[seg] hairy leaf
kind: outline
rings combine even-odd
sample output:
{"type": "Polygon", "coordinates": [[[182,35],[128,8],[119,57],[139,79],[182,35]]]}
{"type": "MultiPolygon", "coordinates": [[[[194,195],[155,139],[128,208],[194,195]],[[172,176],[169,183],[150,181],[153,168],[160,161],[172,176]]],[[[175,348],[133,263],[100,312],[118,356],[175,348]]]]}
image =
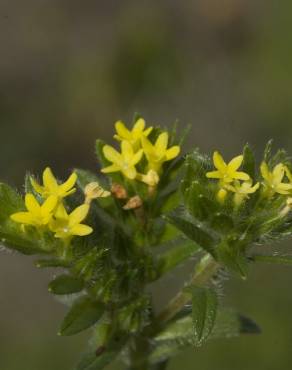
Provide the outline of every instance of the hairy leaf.
{"type": "Polygon", "coordinates": [[[59,295],[76,293],[81,291],[84,287],[84,283],[83,280],[69,275],[68,274],[64,274],[57,277],[52,281],[50,282],[49,287],[49,291],[54,294],[59,295]]]}
{"type": "Polygon", "coordinates": [[[203,228],[195,224],[185,217],[180,215],[173,214],[167,217],[167,220],[183,233],[183,234],[196,243],[202,248],[214,256],[214,246],[216,241],[206,232],[203,229],[203,228]]]}
{"type": "Polygon", "coordinates": [[[104,307],[102,303],[92,301],[89,297],[85,296],[75,301],[64,319],[60,329],[60,335],[67,336],[73,335],[78,333],[90,327],[96,323],[101,317],[104,311],[104,307]]]}
{"type": "Polygon", "coordinates": [[[208,288],[203,288],[195,287],[191,288],[192,298],[192,312],[194,335],[194,341],[195,345],[199,346],[206,341],[212,332],[215,323],[217,311],[217,305],[218,305],[216,293],[212,290],[208,288]]]}

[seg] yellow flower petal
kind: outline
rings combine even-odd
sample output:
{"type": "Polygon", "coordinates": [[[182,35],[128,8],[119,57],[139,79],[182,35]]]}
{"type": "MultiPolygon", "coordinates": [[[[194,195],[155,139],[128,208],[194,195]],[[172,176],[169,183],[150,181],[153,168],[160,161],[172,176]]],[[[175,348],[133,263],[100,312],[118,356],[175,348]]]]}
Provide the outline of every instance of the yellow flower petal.
{"type": "Polygon", "coordinates": [[[269,182],[271,177],[270,178],[270,174],[268,166],[266,162],[262,162],[261,166],[260,167],[261,173],[263,178],[268,182],[269,182]]]}
{"type": "Polygon", "coordinates": [[[221,172],[217,171],[210,171],[212,172],[208,172],[206,175],[207,178],[220,179],[222,178],[222,176],[221,172]]]}
{"type": "Polygon", "coordinates": [[[124,140],[122,139],[131,140],[131,134],[129,130],[126,127],[122,121],[117,121],[115,125],[116,131],[117,131],[119,140],[124,140]]]}
{"type": "Polygon", "coordinates": [[[159,152],[164,153],[166,151],[168,144],[169,136],[167,132],[162,132],[164,133],[160,134],[156,141],[155,146],[155,147],[158,153],[159,152]]]}
{"type": "Polygon", "coordinates": [[[250,178],[251,177],[247,174],[243,172],[234,172],[232,175],[233,178],[239,180],[248,181],[250,178]]]}
{"type": "Polygon", "coordinates": [[[151,142],[145,137],[142,137],[142,146],[147,157],[149,158],[151,156],[155,155],[155,149],[151,142]]]}
{"type": "Polygon", "coordinates": [[[80,223],[87,217],[89,210],[89,205],[83,204],[75,209],[69,216],[69,226],[72,227],[80,223]]]}
{"type": "Polygon", "coordinates": [[[37,193],[42,194],[44,190],[44,187],[39,184],[34,178],[30,177],[30,181],[32,186],[37,193]]]}
{"type": "Polygon", "coordinates": [[[93,231],[93,229],[89,226],[83,224],[79,224],[75,226],[73,226],[70,230],[70,234],[72,235],[81,236],[85,236],[91,234],[93,231]]]}
{"type": "Polygon", "coordinates": [[[10,217],[13,221],[18,223],[32,225],[34,224],[34,219],[30,212],[19,212],[18,213],[12,214],[10,217]]]}
{"type": "Polygon", "coordinates": [[[122,171],[125,176],[131,180],[134,180],[136,178],[137,174],[137,172],[134,166],[132,166],[126,169],[123,169],[122,171]]]}
{"type": "Polygon", "coordinates": [[[53,212],[57,205],[58,201],[58,197],[51,195],[53,196],[49,196],[42,206],[41,209],[42,215],[44,216],[49,215],[53,212]]]}
{"type": "Polygon", "coordinates": [[[131,164],[134,166],[139,163],[142,158],[143,154],[144,154],[142,149],[140,150],[133,156],[131,160],[131,164]]]}
{"type": "Polygon", "coordinates": [[[133,132],[134,134],[136,133],[143,132],[143,131],[145,127],[145,120],[141,118],[137,120],[133,128],[133,132]]]}
{"type": "Polygon", "coordinates": [[[64,207],[63,203],[60,203],[57,208],[55,212],[55,216],[57,219],[61,219],[65,220],[69,218],[68,214],[65,207],[64,207]]]}
{"type": "Polygon", "coordinates": [[[102,169],[101,170],[102,173],[109,173],[116,172],[120,171],[120,167],[114,164],[113,165],[106,167],[102,169]]]}
{"type": "MultiPolygon", "coordinates": [[[[59,186],[59,187],[62,192],[67,192],[71,190],[71,193],[73,189],[72,189],[76,183],[77,179],[77,174],[73,172],[66,182],[59,186]]],[[[75,189],[74,190],[75,192],[75,189]]]]}
{"type": "Polygon", "coordinates": [[[180,151],[180,147],[178,146],[174,146],[172,147],[166,151],[166,160],[169,161],[175,158],[179,155],[180,151]]]}
{"type": "Polygon", "coordinates": [[[219,152],[215,151],[213,155],[213,161],[216,168],[220,171],[225,171],[225,170],[227,166],[227,165],[223,159],[223,158],[220,154],[219,152]]]}
{"type": "Polygon", "coordinates": [[[244,157],[242,156],[244,155],[240,155],[234,158],[229,162],[228,167],[230,172],[234,172],[238,170],[241,165],[242,165],[244,157]]]}
{"type": "Polygon", "coordinates": [[[121,154],[118,152],[112,147],[108,145],[105,145],[103,148],[103,153],[106,159],[111,162],[115,164],[122,165],[123,161],[121,154]]]}
{"type": "Polygon", "coordinates": [[[39,216],[41,211],[41,207],[37,201],[33,194],[29,193],[25,195],[25,204],[28,211],[32,214],[36,216],[39,216]]]}
{"type": "Polygon", "coordinates": [[[128,142],[126,141],[122,141],[121,148],[122,155],[123,159],[127,162],[131,162],[132,158],[133,158],[134,152],[132,145],[128,142]]]}
{"type": "Polygon", "coordinates": [[[50,168],[48,167],[47,167],[44,172],[43,175],[43,181],[44,187],[49,189],[54,190],[58,188],[58,184],[56,179],[53,174],[50,168]]]}
{"type": "Polygon", "coordinates": [[[153,129],[153,127],[150,127],[144,131],[144,136],[147,137],[149,136],[153,129]]]}
{"type": "Polygon", "coordinates": [[[272,173],[274,178],[274,182],[277,183],[281,183],[283,179],[285,174],[285,170],[284,165],[280,163],[274,168],[272,173]]]}

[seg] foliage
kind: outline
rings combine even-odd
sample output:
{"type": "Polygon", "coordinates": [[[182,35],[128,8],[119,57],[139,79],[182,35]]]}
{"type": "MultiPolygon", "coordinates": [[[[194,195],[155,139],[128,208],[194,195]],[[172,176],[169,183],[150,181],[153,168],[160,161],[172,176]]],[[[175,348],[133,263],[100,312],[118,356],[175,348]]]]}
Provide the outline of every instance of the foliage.
{"type": "Polygon", "coordinates": [[[246,334],[257,334],[260,330],[252,320],[225,306],[219,288],[223,283],[223,277],[237,276],[246,280],[250,268],[257,262],[292,265],[292,255],[265,254],[265,243],[292,236],[292,165],[283,150],[272,156],[271,143],[268,144],[258,172],[253,152],[247,144],[242,153],[227,164],[219,153],[215,152],[212,160],[197,149],[187,154],[180,154],[183,143],[175,131],[168,132],[158,127],[145,128],[146,122],[140,117],[135,117],[132,132],[120,121],[116,124],[117,132],[116,138],[121,146],[121,153],[100,140],[96,141],[96,152],[104,175],[99,175],[77,168],[65,183],[58,181],[48,167],[43,173],[43,186],[33,176],[28,175],[25,182],[25,198],[7,184],[0,184],[0,235],[3,246],[27,255],[37,255],[36,266],[40,268],[60,268],[60,274],[49,283],[49,291],[55,295],[71,295],[71,306],[61,325],[59,334],[63,336],[74,335],[91,327],[93,334],[89,348],[77,366],[76,370],[100,370],[116,359],[123,361],[131,369],[165,368],[169,359],[189,346],[202,346],[207,340],[246,334]],[[169,303],[158,312],[154,311],[154,298],[147,288],[188,260],[193,263],[193,272],[190,278],[169,303]],[[255,246],[262,246],[262,255],[257,254],[255,246]]]}

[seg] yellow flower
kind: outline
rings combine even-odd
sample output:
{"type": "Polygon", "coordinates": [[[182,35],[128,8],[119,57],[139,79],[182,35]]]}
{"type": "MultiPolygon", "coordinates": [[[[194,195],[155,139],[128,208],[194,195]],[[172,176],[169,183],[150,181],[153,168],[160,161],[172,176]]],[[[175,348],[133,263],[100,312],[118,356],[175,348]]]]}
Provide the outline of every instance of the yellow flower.
{"type": "Polygon", "coordinates": [[[227,165],[220,154],[216,151],[213,156],[213,161],[217,171],[207,172],[206,177],[220,180],[221,184],[226,184],[231,183],[235,180],[240,180],[247,181],[250,179],[249,175],[243,172],[238,172],[238,170],[242,164],[243,160],[243,155],[238,156],[233,158],[227,165]]]}
{"type": "Polygon", "coordinates": [[[106,145],[103,148],[103,152],[105,157],[108,161],[112,162],[112,165],[102,169],[101,172],[105,173],[120,172],[126,177],[132,180],[136,178],[137,174],[137,171],[135,167],[140,161],[143,155],[143,150],[141,149],[135,153],[133,148],[131,144],[126,141],[122,141],[121,148],[121,153],[120,153],[110,146],[106,145]]]}
{"type": "Polygon", "coordinates": [[[43,187],[39,184],[31,177],[31,183],[35,191],[40,194],[43,198],[47,198],[52,195],[57,196],[59,200],[73,194],[76,190],[74,186],[77,180],[77,175],[73,172],[66,182],[60,185],[58,183],[50,168],[46,168],[43,174],[43,187]]]}
{"type": "Polygon", "coordinates": [[[63,204],[60,204],[57,211],[55,215],[56,218],[51,221],[50,225],[51,231],[55,232],[55,237],[58,238],[67,240],[72,238],[74,236],[85,236],[90,234],[94,231],[90,226],[80,223],[87,217],[89,210],[89,205],[84,204],[76,208],[72,213],[68,214],[63,204]]]}
{"type": "Polygon", "coordinates": [[[261,163],[261,173],[264,180],[264,186],[266,187],[267,193],[268,196],[272,196],[276,193],[284,195],[288,195],[291,194],[292,188],[292,184],[283,182],[284,178],[287,173],[287,167],[286,167],[281,163],[280,163],[274,167],[272,171],[270,171],[268,166],[266,162],[261,163]]]}
{"type": "Polygon", "coordinates": [[[169,136],[167,132],[162,132],[157,139],[154,145],[145,137],[142,137],[142,145],[149,164],[148,163],[149,170],[153,170],[159,174],[162,166],[164,162],[169,161],[175,158],[179,155],[180,151],[180,146],[174,146],[168,149],[169,136]]]}
{"type": "Polygon", "coordinates": [[[84,190],[85,198],[85,202],[86,204],[90,204],[93,199],[110,197],[111,193],[102,188],[98,182],[92,182],[88,184],[87,184],[84,190]]]}
{"type": "Polygon", "coordinates": [[[136,121],[136,122],[131,131],[127,129],[127,128],[124,123],[120,121],[116,122],[115,126],[117,133],[117,134],[113,137],[119,141],[127,141],[132,144],[133,148],[137,151],[140,147],[141,139],[143,136],[148,137],[151,132],[154,129],[151,127],[145,129],[145,120],[141,118],[136,121]]]}
{"type": "Polygon", "coordinates": [[[41,206],[36,199],[33,194],[27,193],[25,199],[25,204],[28,211],[26,212],[20,212],[13,214],[10,216],[12,220],[18,223],[39,227],[43,226],[48,225],[52,218],[58,202],[58,198],[52,195],[48,197],[44,203],[41,206]]]}
{"type": "Polygon", "coordinates": [[[259,188],[261,183],[257,183],[253,186],[252,181],[246,181],[242,183],[241,182],[236,180],[233,185],[230,185],[226,184],[225,187],[228,190],[235,193],[234,197],[234,201],[236,206],[239,206],[244,200],[249,198],[249,195],[255,193],[259,188]]]}

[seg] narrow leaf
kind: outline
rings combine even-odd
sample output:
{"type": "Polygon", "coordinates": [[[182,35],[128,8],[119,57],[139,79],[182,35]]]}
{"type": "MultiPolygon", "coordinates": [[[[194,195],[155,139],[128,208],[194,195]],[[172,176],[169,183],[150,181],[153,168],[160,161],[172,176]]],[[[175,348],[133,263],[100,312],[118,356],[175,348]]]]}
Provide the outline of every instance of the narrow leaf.
{"type": "Polygon", "coordinates": [[[84,283],[82,279],[77,278],[66,274],[64,274],[55,278],[54,280],[50,282],[49,287],[49,291],[54,294],[59,295],[76,293],[81,291],[84,287],[84,283]]]}
{"type": "Polygon", "coordinates": [[[244,158],[242,168],[244,172],[246,172],[253,180],[255,177],[255,170],[256,166],[254,154],[251,149],[249,145],[247,144],[244,148],[244,153],[243,151],[244,158]]]}
{"type": "Polygon", "coordinates": [[[199,245],[190,241],[185,240],[181,241],[178,241],[177,245],[173,248],[158,257],[159,271],[159,276],[163,275],[185,261],[189,258],[197,253],[201,249],[199,245]]]}
{"type": "Polygon", "coordinates": [[[218,305],[216,293],[212,290],[208,288],[202,288],[196,287],[192,289],[192,312],[194,335],[194,339],[195,345],[199,346],[206,341],[212,332],[215,323],[217,311],[217,305],[218,305]]]}
{"type": "Polygon", "coordinates": [[[251,260],[255,262],[261,262],[275,264],[288,265],[292,265],[292,256],[288,256],[272,255],[269,256],[265,255],[253,255],[252,257],[251,255],[251,260]]]}
{"type": "Polygon", "coordinates": [[[203,230],[203,228],[196,225],[184,217],[177,215],[173,214],[169,216],[168,215],[167,220],[183,233],[187,237],[197,243],[202,248],[206,250],[210,254],[214,255],[214,249],[215,241],[208,233],[203,230]]]}
{"type": "Polygon", "coordinates": [[[96,323],[101,317],[104,311],[104,307],[102,303],[92,301],[89,297],[85,296],[80,298],[74,302],[70,310],[66,316],[61,326],[60,335],[67,336],[73,335],[78,333],[90,327],[96,323]]]}

